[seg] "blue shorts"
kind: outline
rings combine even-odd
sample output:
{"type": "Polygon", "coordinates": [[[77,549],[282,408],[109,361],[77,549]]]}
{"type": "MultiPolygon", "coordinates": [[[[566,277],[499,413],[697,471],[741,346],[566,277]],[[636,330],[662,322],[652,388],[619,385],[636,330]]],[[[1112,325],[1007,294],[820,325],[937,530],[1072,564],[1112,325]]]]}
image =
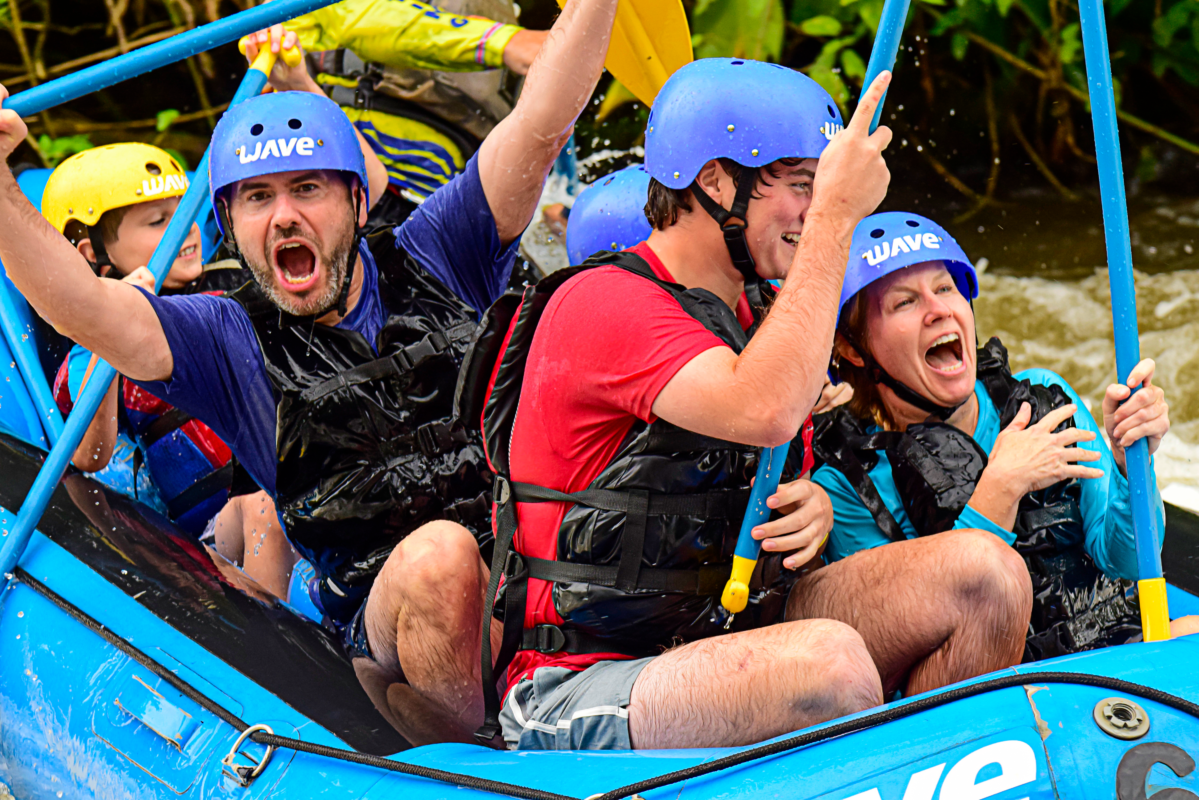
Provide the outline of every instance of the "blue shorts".
{"type": "Polygon", "coordinates": [[[602,661],[582,671],[575,671],[560,667],[542,667],[520,681],[509,691],[499,715],[503,737],[510,750],[605,750],[632,749],[628,724],[628,707],[633,686],[642,669],[651,661],[653,657],[634,660],[602,661]]]}

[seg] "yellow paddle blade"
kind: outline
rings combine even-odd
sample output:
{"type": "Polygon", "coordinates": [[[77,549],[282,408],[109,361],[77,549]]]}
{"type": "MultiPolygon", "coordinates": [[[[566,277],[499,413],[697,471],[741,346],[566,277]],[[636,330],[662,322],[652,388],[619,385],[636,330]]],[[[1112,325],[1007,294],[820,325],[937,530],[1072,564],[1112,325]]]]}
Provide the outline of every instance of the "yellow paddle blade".
{"type": "MultiPolygon", "coordinates": [[[[605,66],[614,77],[646,105],[651,105],[658,92],[672,73],[693,60],[693,54],[689,26],[681,0],[620,0],[605,66]]],[[[559,7],[565,7],[567,0],[558,0],[559,7]]]]}

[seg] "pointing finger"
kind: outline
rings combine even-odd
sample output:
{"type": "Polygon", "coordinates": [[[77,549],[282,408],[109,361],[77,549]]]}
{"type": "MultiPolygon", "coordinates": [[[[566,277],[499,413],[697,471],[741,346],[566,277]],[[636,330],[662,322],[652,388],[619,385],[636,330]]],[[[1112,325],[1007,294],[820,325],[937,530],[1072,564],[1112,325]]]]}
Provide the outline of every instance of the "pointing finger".
{"type": "Polygon", "coordinates": [[[892,75],[891,71],[882,71],[863,94],[847,128],[864,137],[869,135],[869,128],[875,113],[891,81],[892,75]]]}

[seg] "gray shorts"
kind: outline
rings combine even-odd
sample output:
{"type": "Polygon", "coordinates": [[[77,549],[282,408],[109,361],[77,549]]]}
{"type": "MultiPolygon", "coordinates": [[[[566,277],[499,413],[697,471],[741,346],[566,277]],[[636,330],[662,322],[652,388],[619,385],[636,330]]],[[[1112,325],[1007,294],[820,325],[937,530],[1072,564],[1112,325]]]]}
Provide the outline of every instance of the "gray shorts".
{"type": "Polygon", "coordinates": [[[504,740],[510,750],[606,750],[631,749],[627,710],[633,685],[640,672],[653,658],[634,660],[602,661],[580,672],[558,667],[542,667],[523,679],[508,693],[499,716],[504,740]]]}

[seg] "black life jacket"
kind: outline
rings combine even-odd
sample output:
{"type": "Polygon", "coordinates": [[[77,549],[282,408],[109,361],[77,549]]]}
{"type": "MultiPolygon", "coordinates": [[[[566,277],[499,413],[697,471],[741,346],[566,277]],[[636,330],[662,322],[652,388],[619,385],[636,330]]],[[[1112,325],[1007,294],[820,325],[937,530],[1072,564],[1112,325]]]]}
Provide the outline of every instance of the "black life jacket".
{"type": "MultiPolygon", "coordinates": [[[[1034,605],[1024,658],[1026,662],[1129,641],[1141,631],[1136,599],[1129,596],[1130,582],[1110,578],[1100,571],[1084,550],[1085,533],[1080,505],[1081,485],[1075,478],[1023,496],[1016,516],[1014,547],[1024,558],[1032,578],[1034,605]]],[[[950,530],[969,501],[989,458],[972,437],[949,424],[933,421],[910,426],[904,432],[867,430],[866,425],[842,407],[817,418],[814,445],[817,458],[844,474],[885,535],[895,542],[907,538],[867,473],[877,465],[879,451],[886,453],[906,515],[920,537],[950,530]]],[[[978,351],[978,377],[999,412],[1001,428],[1006,428],[1026,401],[1032,409],[1030,425],[1072,400],[1058,385],[1037,386],[1011,376],[1006,348],[994,337],[978,351]]],[[[1056,430],[1075,426],[1071,417],[1056,430]]]]}
{"type": "Polygon", "coordinates": [[[291,542],[318,572],[322,610],[335,622],[346,623],[365,598],[379,570],[396,544],[417,527],[431,520],[450,519],[489,537],[490,477],[478,436],[453,423],[453,397],[458,368],[476,324],[474,311],[397,247],[391,230],[368,235],[367,242],[378,268],[379,292],[388,317],[373,344],[359,333],[284,314],[252,282],[230,296],[244,307],[251,320],[274,393],[277,419],[276,503],[291,542]]]}
{"type": "MultiPolygon", "coordinates": [[[[557,272],[521,293],[508,293],[489,310],[464,365],[459,384],[459,406],[464,419],[481,421],[487,455],[496,475],[496,541],[488,599],[494,598],[500,574],[504,575],[504,642],[494,669],[503,671],[517,650],[534,650],[544,653],[620,653],[635,657],[659,653],[671,645],[780,620],[795,574],[781,568],[781,554],[763,554],[748,609],[731,620],[718,601],[730,573],[734,548],[757,464],[758,448],[702,436],[662,421],[634,424],[613,459],[586,490],[570,494],[510,480],[509,450],[530,346],[541,315],[556,289],[582,270],[612,264],[650,281],[670,293],[688,313],[739,353],[758,324],[747,334],[728,305],[709,292],[662,281],[642,258],[627,252],[597,254],[581,266],[557,272]],[[523,555],[511,547],[517,525],[516,502],[571,502],[557,535],[557,559],[546,560],[523,555]],[[526,584],[529,577],[553,582],[553,605],[564,623],[524,629],[526,584]]],[[[482,662],[487,721],[478,736],[487,740],[494,733],[498,699],[494,684],[488,637],[484,637],[482,662]]],[[[774,294],[765,284],[746,288],[757,321],[774,294]]],[[[803,459],[803,445],[793,447],[789,475],[803,459]]]]}

